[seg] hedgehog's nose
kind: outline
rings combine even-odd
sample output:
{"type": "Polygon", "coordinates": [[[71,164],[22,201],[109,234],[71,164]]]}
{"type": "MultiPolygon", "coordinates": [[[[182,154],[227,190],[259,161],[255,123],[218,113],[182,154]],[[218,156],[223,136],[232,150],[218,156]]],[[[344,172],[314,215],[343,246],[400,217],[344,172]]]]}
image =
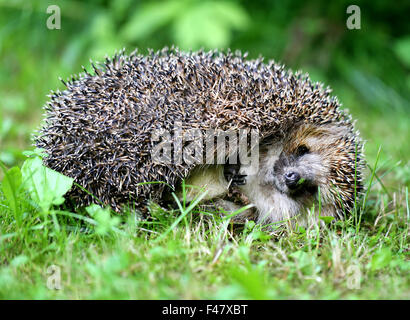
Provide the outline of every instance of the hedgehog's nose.
{"type": "Polygon", "coordinates": [[[295,187],[300,179],[300,174],[294,171],[291,171],[284,174],[284,176],[286,185],[290,188],[295,187]]]}

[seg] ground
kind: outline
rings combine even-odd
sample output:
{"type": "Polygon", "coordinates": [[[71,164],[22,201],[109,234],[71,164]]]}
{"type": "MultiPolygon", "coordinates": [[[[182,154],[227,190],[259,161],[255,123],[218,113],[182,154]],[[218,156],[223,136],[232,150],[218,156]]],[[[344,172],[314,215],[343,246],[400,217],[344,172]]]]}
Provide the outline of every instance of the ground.
{"type": "Polygon", "coordinates": [[[251,222],[244,225],[235,225],[228,219],[201,211],[197,205],[190,206],[180,203],[180,210],[166,210],[154,204],[149,205],[153,220],[143,221],[130,211],[119,218],[107,211],[93,205],[92,210],[78,214],[51,207],[47,209],[36,208],[25,192],[17,193],[18,204],[14,212],[6,199],[0,198],[0,213],[3,217],[0,227],[1,258],[0,277],[0,298],[15,299],[191,299],[410,299],[409,227],[408,190],[390,193],[374,186],[358,205],[358,213],[345,221],[327,223],[327,227],[320,228],[313,224],[310,228],[289,229],[285,224],[266,229],[251,222]]]}
{"type": "Polygon", "coordinates": [[[299,1],[102,1],[61,1],[61,29],[48,29],[48,1],[0,1],[0,165],[0,257],[0,299],[36,299],[51,298],[86,299],[96,298],[179,299],[242,299],[410,299],[409,206],[410,166],[410,44],[407,1],[393,6],[387,1],[364,0],[360,2],[362,28],[351,30],[346,27],[348,2],[318,0],[313,2],[299,1]],[[82,72],[81,64],[91,71],[89,60],[98,61],[124,47],[128,53],[137,48],[144,54],[148,48],[159,49],[174,44],[185,50],[227,48],[249,51],[249,58],[265,57],[265,61],[274,59],[290,68],[308,72],[314,81],[321,81],[330,87],[352,116],[365,142],[365,153],[368,165],[365,182],[369,193],[357,203],[355,212],[344,222],[330,223],[328,227],[288,230],[286,226],[276,226],[270,231],[256,225],[234,226],[229,221],[182,204],[179,210],[164,210],[151,204],[154,220],[142,223],[131,211],[120,217],[97,206],[74,212],[60,205],[61,196],[71,183],[51,175],[61,188],[53,188],[43,180],[30,178],[24,150],[33,150],[30,138],[42,119],[42,108],[50,91],[65,88],[58,79],[82,72]]]}

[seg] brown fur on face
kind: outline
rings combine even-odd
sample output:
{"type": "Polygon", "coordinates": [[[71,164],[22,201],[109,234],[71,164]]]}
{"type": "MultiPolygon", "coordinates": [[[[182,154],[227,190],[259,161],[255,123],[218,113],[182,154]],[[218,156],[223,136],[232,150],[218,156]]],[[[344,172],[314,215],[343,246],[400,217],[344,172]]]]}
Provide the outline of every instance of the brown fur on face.
{"type": "Polygon", "coordinates": [[[321,215],[342,218],[343,212],[351,209],[357,193],[362,192],[361,177],[356,174],[362,162],[358,157],[359,151],[356,146],[357,142],[351,139],[352,133],[348,127],[327,124],[323,125],[302,124],[292,128],[281,138],[269,142],[261,148],[260,164],[257,170],[243,167],[242,174],[248,174],[247,184],[240,188],[257,207],[259,212],[259,221],[268,221],[275,222],[299,215],[304,216],[314,203],[318,203],[320,193],[321,215]]]}

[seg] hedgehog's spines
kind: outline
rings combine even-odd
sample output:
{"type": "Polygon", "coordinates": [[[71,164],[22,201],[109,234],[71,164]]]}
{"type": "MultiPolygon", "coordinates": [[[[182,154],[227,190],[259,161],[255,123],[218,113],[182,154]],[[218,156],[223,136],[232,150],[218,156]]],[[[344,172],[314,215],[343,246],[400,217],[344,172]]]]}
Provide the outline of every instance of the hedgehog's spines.
{"type": "MultiPolygon", "coordinates": [[[[302,121],[315,124],[333,123],[351,128],[350,137],[345,143],[351,155],[353,143],[360,143],[358,131],[354,131],[354,123],[348,113],[340,109],[341,104],[331,93],[330,89],[319,82],[312,82],[308,75],[300,72],[294,73],[271,60],[263,64],[263,57],[248,61],[246,52],[228,50],[224,53],[218,50],[181,52],[176,46],[156,51],[148,48],[148,54],[144,56],[136,49],[127,57],[123,48],[101,64],[90,61],[94,74],[82,66],[83,74],[68,81],[61,80],[67,90],[51,92],[49,96],[50,100],[44,107],[46,114],[45,121],[36,138],[36,145],[45,149],[48,155],[44,162],[50,167],[76,179],[77,183],[86,187],[103,202],[118,210],[124,201],[149,197],[160,199],[164,187],[159,184],[138,184],[154,180],[165,181],[172,185],[187,175],[193,167],[180,164],[168,164],[161,167],[152,164],[151,153],[151,134],[154,130],[163,129],[172,133],[176,120],[184,122],[183,131],[187,128],[234,130],[241,128],[254,128],[260,131],[261,136],[274,131],[284,134],[295,122],[302,121]]],[[[350,175],[346,175],[338,168],[340,176],[333,177],[334,182],[340,186],[345,201],[350,201],[349,190],[345,182],[352,180],[350,175]]],[[[94,200],[76,188],[71,195],[83,205],[94,200]]],[[[362,160],[362,147],[359,153],[362,160]]]]}

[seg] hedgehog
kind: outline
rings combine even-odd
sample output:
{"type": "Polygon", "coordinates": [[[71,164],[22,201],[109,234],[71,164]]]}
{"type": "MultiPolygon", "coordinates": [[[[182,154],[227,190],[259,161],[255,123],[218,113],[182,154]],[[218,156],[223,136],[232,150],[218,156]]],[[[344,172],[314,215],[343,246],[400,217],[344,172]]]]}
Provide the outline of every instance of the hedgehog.
{"type": "MultiPolygon", "coordinates": [[[[145,208],[148,201],[161,202],[185,180],[190,185],[206,186],[210,192],[207,199],[223,199],[233,188],[257,207],[259,221],[274,221],[293,216],[319,200],[327,214],[340,219],[353,209],[357,197],[363,192],[362,175],[364,164],[362,141],[347,110],[342,110],[338,99],[331,95],[331,90],[300,72],[295,73],[272,60],[265,63],[262,57],[252,60],[239,51],[222,52],[217,50],[185,52],[173,47],[157,51],[149,50],[145,56],[136,50],[127,56],[123,49],[103,63],[92,63],[93,74],[83,67],[84,72],[64,82],[66,90],[53,92],[45,106],[45,118],[34,139],[34,144],[46,152],[43,161],[46,166],[74,179],[77,185],[67,195],[77,207],[85,206],[97,201],[120,213],[127,206],[145,208]],[[257,150],[260,160],[257,164],[226,163],[238,149],[222,150],[221,162],[201,163],[185,157],[175,157],[176,151],[186,147],[187,142],[181,139],[192,130],[207,137],[210,132],[233,132],[254,130],[258,136],[257,150]],[[171,158],[161,162],[154,156],[161,138],[170,142],[171,158]]],[[[211,151],[212,156],[220,151],[219,147],[211,151]]],[[[193,192],[187,199],[192,200],[197,193],[193,192]]],[[[204,141],[191,136],[191,141],[204,141]]]]}
{"type": "MultiPolygon", "coordinates": [[[[325,124],[317,125],[309,123],[299,123],[282,135],[276,135],[263,140],[260,146],[260,161],[249,165],[240,166],[228,164],[224,166],[224,183],[228,184],[227,189],[233,186],[241,198],[238,205],[223,199],[217,201],[217,205],[229,213],[239,210],[243,205],[250,204],[254,207],[253,211],[248,209],[244,214],[234,217],[234,221],[243,221],[243,217],[253,216],[259,223],[268,224],[284,221],[290,221],[292,225],[309,226],[311,222],[317,223],[319,215],[343,219],[348,211],[352,209],[363,189],[362,185],[357,183],[357,164],[351,164],[351,168],[341,166],[349,151],[349,142],[350,133],[346,127],[333,124],[325,124]],[[346,198],[346,192],[342,187],[349,189],[350,194],[346,198]],[[320,208],[312,215],[312,210],[315,206],[320,208]]],[[[351,156],[357,154],[356,148],[350,147],[351,156]]]]}

